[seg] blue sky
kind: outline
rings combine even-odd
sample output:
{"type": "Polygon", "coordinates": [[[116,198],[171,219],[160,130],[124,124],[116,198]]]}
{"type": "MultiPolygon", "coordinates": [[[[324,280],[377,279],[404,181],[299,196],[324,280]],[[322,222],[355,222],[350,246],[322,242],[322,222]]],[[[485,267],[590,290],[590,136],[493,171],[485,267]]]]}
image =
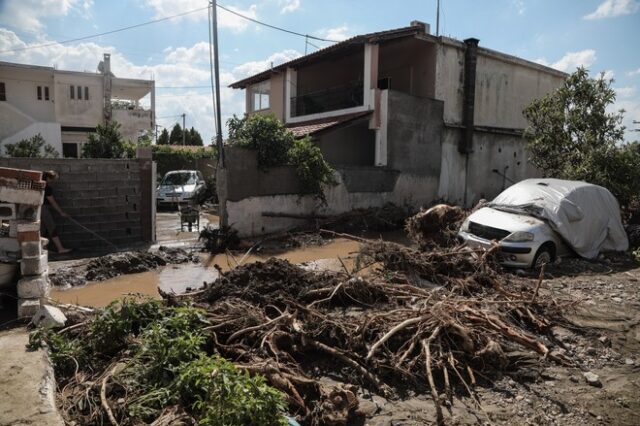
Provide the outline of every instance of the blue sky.
{"type": "MultiPolygon", "coordinates": [[[[207,15],[206,10],[144,27],[69,44],[32,48],[40,44],[80,37],[206,7],[207,0],[0,0],[0,60],[54,66],[63,69],[94,71],[104,51],[112,54],[112,66],[117,77],[155,78],[157,87],[156,107],[160,125],[171,126],[182,112],[187,113],[187,125],[196,127],[208,141],[214,133],[210,90],[206,88],[169,89],[165,86],[205,86],[209,85],[207,15]]],[[[618,96],[616,107],[627,109],[625,124],[633,127],[632,120],[640,120],[640,0],[441,0],[441,33],[456,38],[477,37],[482,46],[512,54],[569,72],[583,64],[593,72],[605,72],[614,78],[618,96]]],[[[429,22],[435,32],[436,0],[220,0],[221,4],[253,18],[302,33],[332,39],[341,39],[357,34],[405,26],[413,19],[429,22]]],[[[304,53],[306,39],[263,27],[220,10],[221,81],[224,85],[304,53]]],[[[225,88],[223,92],[223,119],[245,112],[242,92],[225,88]]],[[[627,132],[627,139],[640,139],[640,133],[627,132]]],[[[328,43],[312,42],[320,48],[328,43]]]]}

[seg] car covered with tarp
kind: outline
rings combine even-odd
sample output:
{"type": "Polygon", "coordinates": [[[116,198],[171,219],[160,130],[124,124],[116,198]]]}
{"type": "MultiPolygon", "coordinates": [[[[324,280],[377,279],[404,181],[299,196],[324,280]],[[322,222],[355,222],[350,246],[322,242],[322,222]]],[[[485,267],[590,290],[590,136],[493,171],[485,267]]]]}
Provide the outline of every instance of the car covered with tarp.
{"type": "Polygon", "coordinates": [[[498,242],[505,265],[527,267],[536,266],[553,261],[556,257],[573,252],[582,257],[592,259],[604,251],[624,251],[628,249],[628,238],[622,223],[619,205],[615,197],[606,188],[585,182],[545,178],[523,180],[506,189],[493,200],[469,216],[463,224],[459,232],[459,237],[470,245],[488,247],[498,242]]]}

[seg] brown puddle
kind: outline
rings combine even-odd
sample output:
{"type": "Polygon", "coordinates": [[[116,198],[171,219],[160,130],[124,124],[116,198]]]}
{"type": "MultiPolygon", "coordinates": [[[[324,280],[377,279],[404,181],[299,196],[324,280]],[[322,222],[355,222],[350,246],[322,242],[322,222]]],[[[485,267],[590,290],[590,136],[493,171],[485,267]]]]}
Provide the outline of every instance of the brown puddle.
{"type": "Polygon", "coordinates": [[[105,307],[114,300],[129,295],[136,297],[159,299],[158,287],[166,292],[182,293],[199,288],[203,283],[215,280],[219,275],[213,264],[218,265],[222,271],[228,271],[240,263],[244,264],[259,261],[264,261],[272,257],[288,260],[294,264],[311,263],[310,268],[338,270],[342,269],[342,264],[337,258],[341,259],[347,268],[352,268],[354,254],[359,248],[359,243],[348,239],[338,238],[331,241],[324,245],[297,248],[277,254],[236,254],[232,256],[224,254],[206,258],[201,265],[195,264],[171,265],[158,270],[120,276],[106,281],[95,283],[90,283],[85,286],[63,290],[53,288],[49,296],[58,302],[95,307],[105,307]]]}

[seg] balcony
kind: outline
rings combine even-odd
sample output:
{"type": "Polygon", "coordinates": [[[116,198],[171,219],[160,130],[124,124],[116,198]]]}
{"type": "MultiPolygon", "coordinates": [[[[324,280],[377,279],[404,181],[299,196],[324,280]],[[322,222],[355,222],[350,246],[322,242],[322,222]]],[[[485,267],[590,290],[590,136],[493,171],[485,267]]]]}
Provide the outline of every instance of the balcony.
{"type": "Polygon", "coordinates": [[[297,117],[361,106],[364,102],[363,91],[363,81],[357,81],[323,90],[309,93],[291,98],[291,113],[292,117],[297,117]]]}

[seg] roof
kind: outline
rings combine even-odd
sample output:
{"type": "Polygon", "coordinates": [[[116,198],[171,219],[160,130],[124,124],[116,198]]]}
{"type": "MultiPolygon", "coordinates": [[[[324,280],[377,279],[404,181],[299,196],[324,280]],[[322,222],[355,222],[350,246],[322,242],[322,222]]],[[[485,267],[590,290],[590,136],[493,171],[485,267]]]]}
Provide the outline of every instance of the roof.
{"type": "Polygon", "coordinates": [[[231,88],[243,88],[254,83],[262,81],[270,77],[272,72],[280,71],[297,65],[301,65],[332,53],[362,45],[366,43],[377,43],[383,41],[411,36],[418,34],[425,34],[426,30],[424,24],[419,24],[400,28],[354,36],[348,39],[287,62],[236,82],[230,85],[231,88]]]}
{"type": "Polygon", "coordinates": [[[363,111],[365,112],[353,113],[327,118],[308,121],[300,123],[294,123],[286,126],[292,131],[296,137],[301,137],[315,134],[333,127],[346,124],[371,114],[371,111],[363,111]]]}

